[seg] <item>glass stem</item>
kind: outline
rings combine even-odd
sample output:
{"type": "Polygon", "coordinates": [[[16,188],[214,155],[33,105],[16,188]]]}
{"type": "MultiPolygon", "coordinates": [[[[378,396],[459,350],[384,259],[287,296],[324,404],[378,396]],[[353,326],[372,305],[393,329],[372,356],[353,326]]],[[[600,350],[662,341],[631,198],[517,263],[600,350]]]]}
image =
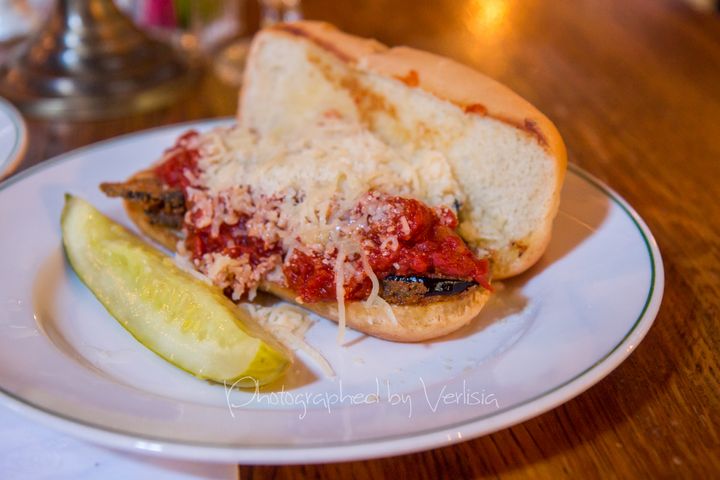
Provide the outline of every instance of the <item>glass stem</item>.
{"type": "Polygon", "coordinates": [[[301,0],[260,0],[261,14],[261,23],[262,27],[270,26],[280,22],[286,22],[298,20],[302,18],[300,8],[301,0]]]}

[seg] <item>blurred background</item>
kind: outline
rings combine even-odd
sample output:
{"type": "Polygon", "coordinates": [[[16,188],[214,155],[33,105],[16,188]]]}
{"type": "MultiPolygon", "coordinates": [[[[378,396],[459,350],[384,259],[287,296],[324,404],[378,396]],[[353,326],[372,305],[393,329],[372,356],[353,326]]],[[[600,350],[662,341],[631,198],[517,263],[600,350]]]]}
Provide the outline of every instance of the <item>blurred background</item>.
{"type": "MultiPolygon", "coordinates": [[[[609,15],[618,27],[650,32],[652,20],[642,23],[644,1],[630,2],[624,9],[601,2],[574,2],[572,6],[556,8],[552,16],[543,17],[543,9],[536,0],[470,0],[451,2],[378,1],[334,2],[319,0],[191,0],[0,0],[0,97],[6,97],[30,116],[85,120],[127,115],[165,107],[192,91],[196,80],[217,82],[217,88],[232,92],[241,84],[245,58],[252,35],[263,25],[302,18],[327,20],[352,33],[375,38],[390,44],[406,44],[453,57],[500,79],[513,78],[516,82],[520,68],[543,68],[531,59],[533,55],[547,56],[549,51],[540,51],[554,34],[548,30],[561,26],[564,31],[592,29],[580,22],[592,22],[595,16],[609,15]],[[132,30],[120,20],[131,20],[138,31],[132,30]]],[[[656,0],[661,2],[701,11],[715,17],[720,0],[656,0]]],[[[664,40],[656,39],[658,47],[664,40]]]]}
{"type": "Polygon", "coordinates": [[[228,0],[0,0],[0,94],[14,103],[25,113],[33,116],[90,119],[125,115],[158,108],[174,102],[186,92],[205,69],[216,70],[228,84],[238,87],[250,38],[259,25],[300,18],[298,0],[263,0],[258,2],[228,0]]]}
{"type": "MultiPolygon", "coordinates": [[[[564,133],[582,140],[591,151],[604,143],[595,133],[611,125],[626,125],[618,134],[628,136],[648,125],[670,137],[679,135],[671,116],[657,115],[657,107],[688,113],[687,135],[695,138],[708,129],[701,119],[713,114],[714,103],[707,101],[707,92],[717,91],[717,66],[711,34],[719,18],[717,0],[587,0],[564,2],[536,0],[439,0],[424,2],[413,0],[370,0],[351,2],[325,0],[0,0],[0,95],[20,106],[31,133],[27,156],[20,169],[77,146],[144,128],[200,118],[233,115],[249,40],[262,25],[300,18],[325,20],[352,34],[375,38],[389,45],[408,45],[457,59],[510,86],[555,121],[564,133]],[[638,85],[655,85],[643,92],[638,96],[638,85]],[[118,20],[121,14],[135,29],[118,20]],[[575,121],[580,114],[586,121],[575,121]]],[[[692,150],[700,143],[678,138],[692,150]]],[[[584,150],[580,149],[574,160],[582,164],[584,150]]]]}

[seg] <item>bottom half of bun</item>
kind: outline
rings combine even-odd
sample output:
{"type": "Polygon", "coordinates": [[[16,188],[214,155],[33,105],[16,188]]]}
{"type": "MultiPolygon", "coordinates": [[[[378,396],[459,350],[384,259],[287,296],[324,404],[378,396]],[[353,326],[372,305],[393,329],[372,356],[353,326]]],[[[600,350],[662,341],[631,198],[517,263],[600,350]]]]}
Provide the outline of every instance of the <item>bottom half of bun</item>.
{"type": "MultiPolygon", "coordinates": [[[[439,299],[433,302],[415,305],[390,305],[392,315],[387,311],[387,307],[382,305],[367,305],[365,301],[346,301],[346,325],[355,330],[383,339],[399,342],[417,342],[440,337],[453,332],[468,324],[482,310],[491,293],[481,286],[477,285],[461,293],[439,299]]],[[[129,217],[142,233],[171,251],[175,251],[179,237],[176,232],[169,228],[153,224],[149,221],[140,204],[125,200],[125,207],[129,217]]],[[[297,296],[292,290],[277,283],[263,282],[260,289],[289,302],[296,304],[321,316],[338,322],[338,304],[334,302],[302,303],[297,301],[297,296]]]]}
{"type": "MultiPolygon", "coordinates": [[[[413,305],[390,305],[392,316],[387,311],[387,307],[380,305],[368,305],[363,301],[349,301],[345,303],[346,315],[346,326],[372,336],[398,342],[417,342],[437,338],[453,332],[468,324],[482,310],[491,293],[478,285],[464,292],[432,303],[413,305]]],[[[300,303],[296,301],[296,294],[291,290],[281,285],[265,282],[259,288],[284,300],[295,303],[323,317],[338,322],[338,304],[334,302],[300,303]]]]}

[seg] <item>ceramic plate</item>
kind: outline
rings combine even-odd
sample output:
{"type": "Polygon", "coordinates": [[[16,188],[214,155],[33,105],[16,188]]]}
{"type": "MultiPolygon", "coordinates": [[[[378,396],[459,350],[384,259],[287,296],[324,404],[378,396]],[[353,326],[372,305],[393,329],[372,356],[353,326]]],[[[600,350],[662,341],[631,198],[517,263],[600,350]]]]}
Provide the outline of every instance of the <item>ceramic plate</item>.
{"type": "Polygon", "coordinates": [[[441,340],[420,344],[400,344],[383,341],[350,332],[345,346],[336,344],[336,324],[319,318],[306,337],[333,365],[338,377],[329,379],[304,355],[280,385],[261,391],[239,391],[229,386],[207,384],[171,366],[137,343],[101,306],[70,269],[62,254],[59,221],[65,191],[80,195],[117,220],[128,225],[120,201],[103,198],[97,187],[101,181],[123,179],[152,162],[184,129],[208,129],[218,122],[201,122],[148,131],[111,140],[72,152],[18,175],[0,186],[0,379],[1,400],[10,407],[58,429],[103,445],[189,459],[270,464],[325,462],[386,456],[443,446],[496,431],[542,413],[578,395],[612,371],[633,351],[651,326],[660,305],[664,282],[660,252],[645,223],[617,194],[575,166],[569,169],[551,244],[541,261],[521,277],[498,284],[495,298],[469,326],[441,340]]]}
{"type": "Polygon", "coordinates": [[[0,96],[0,180],[8,175],[14,170],[24,154],[27,142],[27,130],[21,115],[13,105],[0,96]]]}

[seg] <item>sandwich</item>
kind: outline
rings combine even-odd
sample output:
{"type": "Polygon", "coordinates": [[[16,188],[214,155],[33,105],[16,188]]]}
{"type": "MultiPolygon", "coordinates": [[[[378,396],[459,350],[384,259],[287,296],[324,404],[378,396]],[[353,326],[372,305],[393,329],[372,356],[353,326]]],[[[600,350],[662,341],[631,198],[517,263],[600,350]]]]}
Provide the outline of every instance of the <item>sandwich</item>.
{"type": "Polygon", "coordinates": [[[348,35],[325,23],[304,21],[268,27],[255,37],[248,57],[236,124],[201,133],[189,130],[153,165],[124,182],[100,185],[105,194],[123,198],[129,217],[144,234],[174,252],[237,301],[253,298],[258,290],[270,293],[339,323],[341,337],[346,326],[389,341],[414,342],[443,336],[469,323],[481,311],[492,291],[492,280],[516,276],[535,264],[548,245],[566,167],[565,147],[555,126],[539,111],[508,88],[466,66],[440,56],[405,47],[388,48],[376,41],[348,35]]]}

